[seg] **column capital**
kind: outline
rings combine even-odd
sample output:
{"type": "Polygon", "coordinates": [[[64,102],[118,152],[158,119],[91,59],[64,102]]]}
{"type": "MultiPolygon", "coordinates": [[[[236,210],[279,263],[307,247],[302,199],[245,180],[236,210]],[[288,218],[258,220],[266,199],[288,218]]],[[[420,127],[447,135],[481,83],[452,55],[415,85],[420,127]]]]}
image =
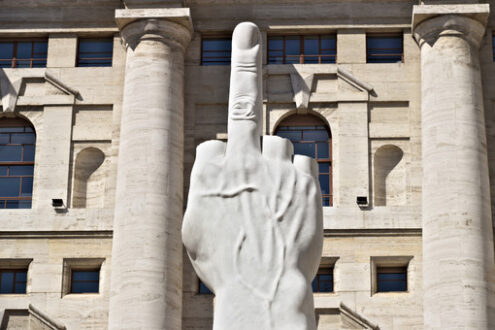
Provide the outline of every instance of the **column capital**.
{"type": "Polygon", "coordinates": [[[413,5],[412,26],[413,35],[420,47],[426,43],[433,45],[439,37],[449,35],[449,36],[458,35],[468,40],[471,44],[477,48],[484,34],[490,11],[489,4],[471,4],[467,5],[413,5]]]}
{"type": "Polygon", "coordinates": [[[115,12],[115,20],[121,32],[121,37],[124,42],[126,47],[135,48],[140,41],[147,39],[162,40],[167,43],[173,44],[183,50],[186,48],[191,38],[193,30],[189,8],[145,9],[117,9],[115,12]]]}

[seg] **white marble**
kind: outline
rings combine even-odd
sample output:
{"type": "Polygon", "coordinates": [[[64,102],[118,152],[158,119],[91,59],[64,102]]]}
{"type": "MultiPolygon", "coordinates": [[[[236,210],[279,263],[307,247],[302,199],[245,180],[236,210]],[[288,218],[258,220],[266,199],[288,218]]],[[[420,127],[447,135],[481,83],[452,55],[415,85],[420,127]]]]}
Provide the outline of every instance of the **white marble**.
{"type": "Polygon", "coordinates": [[[195,163],[192,170],[188,204],[182,228],[183,240],[195,270],[204,283],[216,293],[216,299],[213,328],[217,330],[238,329],[316,329],[311,282],[317,271],[321,255],[323,238],[321,194],[317,178],[318,172],[316,163],[312,158],[296,155],[292,160],[293,146],[288,140],[273,136],[264,136],[262,151],[260,145],[262,103],[261,72],[261,35],[256,25],[246,22],[238,25],[233,34],[228,126],[228,142],[208,141],[198,146],[195,163]]]}

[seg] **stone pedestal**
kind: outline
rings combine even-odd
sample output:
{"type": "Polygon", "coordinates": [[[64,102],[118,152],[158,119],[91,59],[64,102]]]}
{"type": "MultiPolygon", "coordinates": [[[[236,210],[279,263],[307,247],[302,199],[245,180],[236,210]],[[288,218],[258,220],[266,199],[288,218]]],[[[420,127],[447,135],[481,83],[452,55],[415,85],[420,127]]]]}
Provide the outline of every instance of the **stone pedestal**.
{"type": "Polygon", "coordinates": [[[487,151],[478,45],[484,33],[489,10],[488,5],[450,5],[446,6],[415,6],[413,18],[413,33],[421,49],[422,97],[423,215],[424,323],[425,329],[491,329],[492,310],[490,306],[489,274],[493,272],[494,262],[487,151]]]}
{"type": "Polygon", "coordinates": [[[183,162],[184,52],[191,37],[192,29],[188,9],[179,8],[175,9],[157,9],[117,10],[116,16],[127,51],[116,195],[109,321],[109,329],[181,329],[182,279],[182,247],[180,231],[183,211],[183,162]]]}

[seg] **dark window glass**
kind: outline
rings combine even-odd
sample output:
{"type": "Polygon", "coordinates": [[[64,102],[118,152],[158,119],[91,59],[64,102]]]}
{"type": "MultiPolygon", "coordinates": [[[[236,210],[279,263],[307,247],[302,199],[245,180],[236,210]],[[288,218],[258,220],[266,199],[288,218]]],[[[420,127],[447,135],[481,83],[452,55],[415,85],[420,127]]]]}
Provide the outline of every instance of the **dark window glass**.
{"type": "Polygon", "coordinates": [[[202,48],[201,61],[202,65],[230,65],[231,61],[231,38],[225,37],[223,38],[203,38],[202,43],[202,48]]]}
{"type": "Polygon", "coordinates": [[[289,139],[293,144],[295,154],[305,155],[316,159],[319,165],[319,178],[322,195],[323,206],[332,206],[332,175],[331,166],[332,162],[331,155],[331,134],[329,128],[319,119],[313,116],[296,115],[288,118],[281,123],[277,129],[276,135],[289,139]]]}
{"type": "Polygon", "coordinates": [[[101,38],[99,39],[79,39],[78,48],[77,67],[108,67],[112,66],[113,46],[113,38],[101,38]]]}
{"type": "Polygon", "coordinates": [[[0,270],[0,294],[21,294],[26,293],[27,271],[28,270],[23,269],[19,270],[0,270]]]}
{"type": "Polygon", "coordinates": [[[213,294],[213,293],[200,279],[199,282],[199,288],[198,293],[201,294],[213,294]]]}
{"type": "Polygon", "coordinates": [[[71,293],[99,293],[99,280],[100,270],[98,269],[96,270],[72,270],[71,293]]]}
{"type": "Polygon", "coordinates": [[[304,63],[308,64],[329,63],[336,63],[336,37],[333,35],[295,35],[293,36],[273,36],[268,38],[268,64],[295,64],[304,63]]]}
{"type": "Polygon", "coordinates": [[[23,68],[42,67],[46,67],[48,42],[45,40],[26,40],[22,41],[0,41],[0,68],[23,68]]]}
{"type": "Polygon", "coordinates": [[[492,45],[493,49],[492,53],[493,57],[493,61],[495,62],[495,35],[493,35],[492,38],[492,45]]]}
{"type": "Polygon", "coordinates": [[[366,35],[367,47],[367,63],[394,63],[403,61],[403,38],[401,33],[396,35],[366,35]]]}
{"type": "Polygon", "coordinates": [[[324,268],[319,269],[317,274],[313,280],[312,283],[312,288],[313,292],[332,292],[334,291],[333,286],[333,267],[328,267],[324,268]]]}
{"type": "Polygon", "coordinates": [[[378,267],[377,270],[377,292],[388,292],[407,291],[407,267],[378,267]]]}
{"type": "Polygon", "coordinates": [[[7,119],[5,118],[0,120],[0,201],[0,208],[31,208],[33,181],[35,145],[36,137],[33,129],[24,120],[18,119],[7,119]]]}

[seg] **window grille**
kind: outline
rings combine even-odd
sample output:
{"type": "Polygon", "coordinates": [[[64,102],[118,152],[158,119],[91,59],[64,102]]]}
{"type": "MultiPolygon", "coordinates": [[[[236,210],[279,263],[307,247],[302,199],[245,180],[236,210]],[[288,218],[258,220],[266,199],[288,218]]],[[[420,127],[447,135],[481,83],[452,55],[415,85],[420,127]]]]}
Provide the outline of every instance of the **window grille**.
{"type": "Polygon", "coordinates": [[[268,39],[268,64],[313,64],[336,63],[336,35],[288,35],[286,36],[270,36],[268,39]]]}
{"type": "Polygon", "coordinates": [[[47,57],[48,41],[44,38],[39,40],[28,40],[6,41],[0,41],[0,68],[35,68],[46,67],[47,57]]]}

